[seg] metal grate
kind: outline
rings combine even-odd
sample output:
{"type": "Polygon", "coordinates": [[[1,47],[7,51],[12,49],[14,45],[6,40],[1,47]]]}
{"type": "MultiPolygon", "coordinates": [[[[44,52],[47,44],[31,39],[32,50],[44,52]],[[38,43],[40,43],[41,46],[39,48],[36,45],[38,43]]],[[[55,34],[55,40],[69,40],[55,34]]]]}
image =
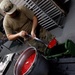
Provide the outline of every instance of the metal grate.
{"type": "Polygon", "coordinates": [[[30,9],[32,9],[38,18],[38,22],[43,28],[48,29],[56,25],[59,25],[51,18],[50,17],[50,16],[43,11],[45,10],[42,10],[40,6],[39,6],[41,2],[43,2],[43,0],[39,3],[39,5],[37,4],[35,4],[37,3],[31,0],[25,0],[25,6],[26,6],[30,9]]]}
{"type": "Polygon", "coordinates": [[[63,20],[64,12],[61,8],[60,10],[60,7],[52,0],[15,0],[17,1],[13,0],[11,1],[18,5],[23,5],[34,11],[34,12],[36,15],[38,19],[38,23],[44,28],[49,30],[51,27],[55,26],[59,26],[59,23],[62,18],[63,20]]]}
{"type": "Polygon", "coordinates": [[[61,21],[65,16],[65,14],[64,10],[63,10],[52,0],[45,0],[47,1],[43,0],[38,0],[36,1],[34,0],[35,4],[42,10],[44,10],[42,11],[46,14],[58,24],[58,27],[61,21]]]}

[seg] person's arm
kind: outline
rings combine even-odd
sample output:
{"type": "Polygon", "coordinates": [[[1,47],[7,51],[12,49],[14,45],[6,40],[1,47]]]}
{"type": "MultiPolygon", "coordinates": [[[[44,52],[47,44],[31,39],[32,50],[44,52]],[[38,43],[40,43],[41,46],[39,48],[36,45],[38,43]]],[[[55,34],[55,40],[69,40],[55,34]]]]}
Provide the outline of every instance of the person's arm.
{"type": "Polygon", "coordinates": [[[37,28],[38,21],[36,16],[34,16],[33,19],[32,28],[31,33],[32,37],[36,37],[35,32],[36,26],[37,28]]]}
{"type": "Polygon", "coordinates": [[[7,19],[9,18],[4,18],[3,23],[3,27],[6,35],[9,41],[10,39],[11,41],[17,39],[19,37],[26,37],[24,36],[28,33],[25,31],[23,31],[23,30],[17,33],[13,30],[13,28],[12,23],[8,22],[11,21],[7,19]],[[14,33],[16,34],[13,34],[14,33]]]}
{"type": "Polygon", "coordinates": [[[27,17],[32,21],[32,25],[31,34],[33,38],[36,37],[35,32],[35,30],[37,26],[38,22],[37,17],[33,14],[35,13],[26,7],[22,7],[22,9],[27,17]]]}
{"type": "Polygon", "coordinates": [[[12,34],[7,34],[7,36],[8,40],[12,40],[10,41],[15,40],[19,37],[23,37],[24,38],[26,34],[27,36],[27,32],[23,31],[18,32],[20,33],[12,34]]]}
{"type": "Polygon", "coordinates": [[[17,39],[19,36],[20,38],[19,33],[15,34],[7,34],[7,36],[8,40],[12,41],[17,39]]]}

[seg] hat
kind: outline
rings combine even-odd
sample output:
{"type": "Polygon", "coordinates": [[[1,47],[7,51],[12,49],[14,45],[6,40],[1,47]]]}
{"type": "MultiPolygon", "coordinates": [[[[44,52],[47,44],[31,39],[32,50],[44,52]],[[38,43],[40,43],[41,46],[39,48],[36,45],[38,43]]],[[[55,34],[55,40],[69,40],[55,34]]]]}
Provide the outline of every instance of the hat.
{"type": "Polygon", "coordinates": [[[17,8],[15,4],[11,3],[11,1],[9,0],[3,0],[0,4],[0,8],[5,12],[7,13],[5,14],[11,14],[16,11],[16,7],[17,8]]]}

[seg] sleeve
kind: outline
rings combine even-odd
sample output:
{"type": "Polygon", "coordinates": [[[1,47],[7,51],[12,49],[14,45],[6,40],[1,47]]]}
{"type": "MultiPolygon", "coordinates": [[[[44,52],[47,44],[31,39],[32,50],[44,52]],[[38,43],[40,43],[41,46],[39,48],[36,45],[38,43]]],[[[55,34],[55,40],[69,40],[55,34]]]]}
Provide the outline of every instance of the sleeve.
{"type": "Polygon", "coordinates": [[[7,36],[7,34],[12,34],[13,31],[8,22],[4,20],[3,23],[3,27],[7,36]]]}
{"type": "Polygon", "coordinates": [[[34,15],[34,12],[27,8],[28,7],[23,6],[22,9],[22,10],[28,18],[32,20],[34,15]]]}

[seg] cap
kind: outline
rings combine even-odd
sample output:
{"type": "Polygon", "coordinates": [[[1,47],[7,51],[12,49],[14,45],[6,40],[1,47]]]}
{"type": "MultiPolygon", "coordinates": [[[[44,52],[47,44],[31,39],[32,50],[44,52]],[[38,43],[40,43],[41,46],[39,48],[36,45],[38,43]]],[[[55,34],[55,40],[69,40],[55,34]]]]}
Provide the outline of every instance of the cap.
{"type": "Polygon", "coordinates": [[[0,4],[1,11],[2,9],[5,13],[6,11],[6,14],[11,14],[16,11],[16,7],[17,8],[15,4],[14,4],[9,0],[3,0],[0,4]]]}

